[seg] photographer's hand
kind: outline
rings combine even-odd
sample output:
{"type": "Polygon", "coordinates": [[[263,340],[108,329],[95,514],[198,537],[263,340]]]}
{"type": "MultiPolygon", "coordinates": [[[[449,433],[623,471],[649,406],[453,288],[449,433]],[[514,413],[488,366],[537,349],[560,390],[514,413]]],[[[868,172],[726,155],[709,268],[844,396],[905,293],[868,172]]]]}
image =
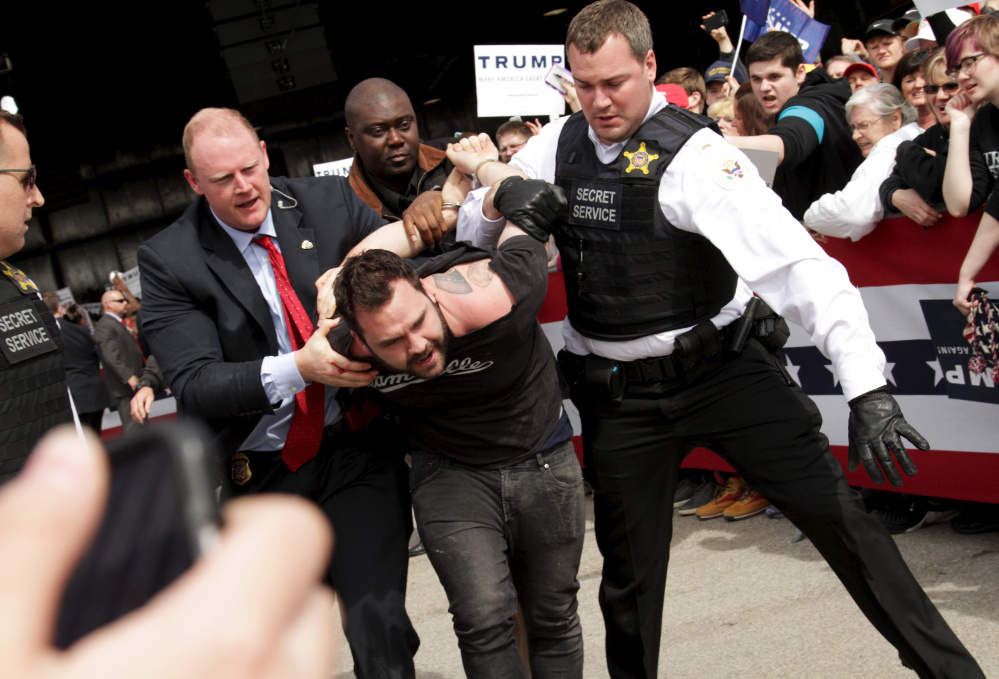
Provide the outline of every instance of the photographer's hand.
{"type": "Polygon", "coordinates": [[[63,653],[52,647],[53,631],[65,583],[99,523],[108,484],[107,461],[97,438],[89,434],[83,444],[71,428],[62,428],[42,438],[23,471],[0,491],[0,655],[4,660],[4,675],[21,679],[77,679],[85,676],[106,679],[214,679],[224,677],[275,679],[280,677],[327,678],[332,670],[333,604],[331,594],[318,583],[330,552],[330,534],[327,522],[315,508],[289,496],[257,497],[228,504],[225,512],[226,524],[217,545],[180,579],[141,609],[87,636],[63,653]],[[265,589],[257,586],[262,577],[269,583],[265,589]]]}

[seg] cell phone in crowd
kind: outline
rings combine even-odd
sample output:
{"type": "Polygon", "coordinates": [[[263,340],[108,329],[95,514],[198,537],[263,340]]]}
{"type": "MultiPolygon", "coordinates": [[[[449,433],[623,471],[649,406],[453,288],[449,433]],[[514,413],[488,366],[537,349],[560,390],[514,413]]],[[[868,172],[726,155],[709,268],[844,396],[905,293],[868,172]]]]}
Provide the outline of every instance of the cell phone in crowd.
{"type": "Polygon", "coordinates": [[[552,67],[545,76],[545,80],[546,84],[556,90],[561,94],[565,94],[566,90],[562,81],[563,80],[573,84],[573,80],[571,72],[558,63],[553,63],[552,67]]]}
{"type": "Polygon", "coordinates": [[[703,25],[706,31],[710,33],[711,31],[729,24],[729,19],[725,10],[720,10],[713,15],[703,20],[703,25]]]}
{"type": "Polygon", "coordinates": [[[57,629],[57,647],[66,648],[85,635],[142,606],[185,571],[216,539],[220,520],[205,435],[201,429],[187,423],[150,426],[129,438],[111,442],[107,447],[111,465],[110,489],[104,516],[94,539],[73,573],[63,597],[57,629]]]}

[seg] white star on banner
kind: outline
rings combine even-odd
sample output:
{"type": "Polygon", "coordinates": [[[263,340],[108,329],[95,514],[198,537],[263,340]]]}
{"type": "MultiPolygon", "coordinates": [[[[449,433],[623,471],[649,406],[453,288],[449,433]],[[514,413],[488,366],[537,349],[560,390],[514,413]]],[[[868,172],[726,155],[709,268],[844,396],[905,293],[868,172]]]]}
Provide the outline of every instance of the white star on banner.
{"type": "Polygon", "coordinates": [[[942,368],[938,360],[931,361],[927,361],[926,364],[933,370],[934,374],[934,380],[933,385],[936,387],[943,378],[943,373],[942,368]]]}
{"type": "Polygon", "coordinates": [[[883,372],[883,376],[885,377],[887,382],[897,387],[897,384],[893,376],[893,370],[896,364],[891,362],[886,362],[885,368],[883,372]]]}
{"type": "Polygon", "coordinates": [[[789,356],[785,355],[786,366],[785,366],[788,372],[796,384],[801,388],[801,383],[799,377],[800,366],[797,366],[792,363],[789,356]]]}

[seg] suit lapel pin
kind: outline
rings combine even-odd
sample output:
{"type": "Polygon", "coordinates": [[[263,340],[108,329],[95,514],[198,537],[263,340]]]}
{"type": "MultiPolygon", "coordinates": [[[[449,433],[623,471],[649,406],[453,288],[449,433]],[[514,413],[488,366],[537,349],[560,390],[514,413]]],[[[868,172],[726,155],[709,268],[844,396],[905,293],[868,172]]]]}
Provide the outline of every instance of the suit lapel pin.
{"type": "Polygon", "coordinates": [[[311,241],[307,240],[303,240],[301,244],[301,249],[306,250],[313,249],[314,245],[311,241]]]}

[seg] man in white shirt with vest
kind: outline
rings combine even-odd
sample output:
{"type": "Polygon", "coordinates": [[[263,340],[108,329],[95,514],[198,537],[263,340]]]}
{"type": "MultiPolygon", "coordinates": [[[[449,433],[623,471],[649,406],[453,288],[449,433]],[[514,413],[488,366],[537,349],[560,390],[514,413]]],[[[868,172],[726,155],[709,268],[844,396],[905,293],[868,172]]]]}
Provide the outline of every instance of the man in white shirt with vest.
{"type": "Polygon", "coordinates": [[[563,259],[569,316],[562,329],[567,351],[559,356],[582,417],[585,464],[595,490],[595,532],[604,561],[600,594],[611,678],[656,677],[674,494],[679,466],[690,449],[703,444],[726,459],[751,485],[778,506],[815,544],[867,617],[921,677],[984,677],[979,667],[917,584],[891,539],[848,484],[820,429],[820,413],[773,357],[774,337],[746,338],[755,314],[742,316],[755,291],[778,312],[803,326],[836,369],[851,410],[849,431],[851,468],[862,462],[874,480],[902,484],[891,453],[908,475],[916,473],[899,435],[926,449],[929,444],[904,420],[881,375],[885,358],[876,344],[860,297],[841,265],[824,254],[766,186],[744,155],[711,129],[709,121],[670,106],[652,90],[657,68],[648,21],[638,8],[622,0],[601,0],[579,12],[568,29],[567,51],[583,112],[547,126],[506,166],[538,179],[507,178],[473,194],[462,210],[457,238],[488,243],[507,217],[541,240],[552,231],[563,259]],[[569,202],[565,209],[545,182],[558,183],[569,202]]]}

